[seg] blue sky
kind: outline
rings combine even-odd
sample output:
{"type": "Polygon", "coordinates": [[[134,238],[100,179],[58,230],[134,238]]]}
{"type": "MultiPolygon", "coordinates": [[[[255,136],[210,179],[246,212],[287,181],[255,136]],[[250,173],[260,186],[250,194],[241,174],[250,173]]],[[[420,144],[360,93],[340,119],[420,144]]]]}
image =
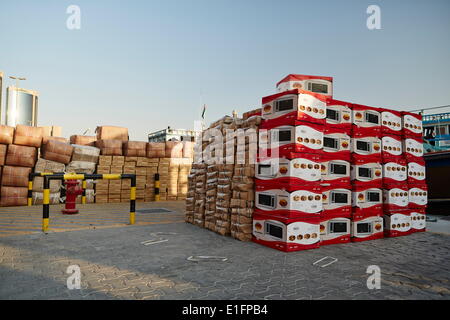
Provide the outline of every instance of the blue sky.
{"type": "Polygon", "coordinates": [[[3,1],[0,5],[0,72],[29,78],[22,87],[40,91],[39,125],[62,125],[64,137],[81,133],[88,128],[94,130],[97,125],[118,125],[130,128],[130,138],[145,141],[148,133],[169,126],[190,129],[199,117],[203,103],[207,104],[207,121],[211,122],[235,109],[240,113],[260,106],[261,97],[275,93],[275,83],[289,73],[334,76],[334,98],[375,106],[406,110],[450,104],[450,0],[401,0],[379,1],[351,0],[294,1],[248,0],[180,0],[174,1],[52,0],[28,1],[3,1]],[[369,31],[366,26],[367,8],[371,3],[381,7],[382,30],[369,31]],[[66,8],[73,3],[81,8],[81,30],[68,30],[66,8]]]}

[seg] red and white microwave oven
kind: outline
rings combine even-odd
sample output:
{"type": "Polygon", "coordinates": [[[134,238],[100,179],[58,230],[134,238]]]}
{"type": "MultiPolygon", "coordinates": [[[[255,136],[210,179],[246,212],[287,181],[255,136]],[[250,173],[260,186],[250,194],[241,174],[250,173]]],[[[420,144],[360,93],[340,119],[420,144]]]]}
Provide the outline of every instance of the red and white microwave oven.
{"type": "Polygon", "coordinates": [[[418,114],[407,112],[402,112],[403,131],[403,135],[406,136],[411,136],[422,137],[422,132],[423,128],[422,123],[422,116],[418,114]]]}
{"type": "Polygon", "coordinates": [[[274,158],[258,159],[258,163],[256,165],[256,178],[260,180],[259,182],[276,187],[283,188],[286,184],[295,185],[309,183],[313,183],[321,181],[321,172],[320,155],[316,154],[310,154],[303,153],[299,154],[291,154],[290,156],[295,158],[274,158]]]}
{"type": "Polygon", "coordinates": [[[273,189],[269,186],[263,185],[260,184],[260,180],[256,180],[255,205],[259,213],[264,214],[269,214],[287,217],[310,217],[319,216],[322,210],[322,198],[321,187],[319,183],[315,185],[308,185],[298,186],[298,190],[293,189],[293,186],[286,186],[288,189],[273,189]]]}
{"type": "Polygon", "coordinates": [[[418,232],[422,232],[426,231],[426,218],[425,209],[412,209],[410,214],[411,218],[411,233],[418,232]]]}
{"type": "Polygon", "coordinates": [[[319,218],[287,218],[278,216],[254,214],[253,217],[253,241],[260,244],[282,251],[288,252],[312,249],[318,248],[320,245],[320,230],[319,226],[320,220],[319,218]]]}
{"type": "Polygon", "coordinates": [[[324,183],[328,183],[335,186],[339,185],[340,186],[344,185],[345,186],[350,184],[350,162],[346,160],[342,160],[330,158],[331,157],[322,156],[320,162],[321,160],[321,168],[322,180],[324,183]]]}
{"type": "Polygon", "coordinates": [[[262,119],[264,119],[266,126],[294,125],[296,121],[304,121],[323,125],[325,124],[326,110],[326,105],[329,98],[328,96],[313,93],[302,90],[291,90],[262,98],[262,119]]]}
{"type": "Polygon", "coordinates": [[[316,76],[310,75],[290,74],[277,83],[276,87],[278,92],[289,91],[295,89],[300,89],[315,93],[324,95],[332,97],[333,91],[333,77],[316,76]]]}
{"type": "Polygon", "coordinates": [[[383,135],[389,134],[393,135],[397,135],[401,136],[403,132],[402,127],[402,115],[400,111],[390,110],[380,108],[381,114],[381,131],[383,135]]]}
{"type": "Polygon", "coordinates": [[[428,201],[428,195],[427,197],[428,191],[427,186],[425,183],[421,184],[414,183],[412,184],[408,184],[409,188],[409,208],[413,208],[422,209],[426,208],[428,201]]]}
{"type": "Polygon", "coordinates": [[[383,162],[395,161],[403,159],[403,151],[402,140],[401,136],[390,135],[386,135],[381,138],[381,142],[382,148],[381,154],[383,162]]]}
{"type": "Polygon", "coordinates": [[[352,146],[352,158],[363,159],[373,158],[376,159],[381,159],[381,139],[375,136],[367,136],[360,133],[354,133],[351,140],[352,146]]]}
{"type": "Polygon", "coordinates": [[[351,217],[352,211],[352,196],[351,185],[339,187],[332,184],[322,184],[322,196],[323,210],[320,216],[329,218],[334,217],[351,217]]]}
{"type": "Polygon", "coordinates": [[[382,191],[380,188],[369,186],[355,186],[354,184],[352,191],[352,213],[353,217],[360,217],[382,213],[382,191]]]}
{"type": "Polygon", "coordinates": [[[333,217],[335,218],[327,217],[322,217],[320,221],[320,237],[321,245],[329,245],[333,244],[346,243],[350,242],[351,234],[351,221],[349,218],[341,217],[333,217]]]}
{"type": "Polygon", "coordinates": [[[384,215],[384,229],[385,237],[392,237],[405,236],[411,234],[411,226],[412,222],[411,217],[411,212],[408,210],[403,210],[399,211],[395,211],[391,213],[384,215]]]}
{"type": "Polygon", "coordinates": [[[378,215],[369,215],[371,216],[354,217],[352,218],[351,229],[351,242],[358,242],[379,239],[384,237],[383,228],[383,218],[378,215]]]}
{"type": "Polygon", "coordinates": [[[377,186],[381,188],[382,184],[382,166],[380,162],[374,161],[374,159],[353,159],[351,167],[351,176],[352,184],[361,186],[366,185],[377,186]]]}
{"type": "Polygon", "coordinates": [[[406,137],[403,141],[403,149],[405,153],[405,156],[408,162],[418,161],[422,161],[424,159],[422,159],[424,154],[423,141],[422,137],[406,137]]]}
{"type": "Polygon", "coordinates": [[[423,161],[415,161],[413,162],[408,162],[407,169],[407,173],[408,177],[407,179],[409,184],[420,183],[425,183],[426,179],[425,174],[426,170],[425,167],[425,162],[423,161]]]}
{"type": "Polygon", "coordinates": [[[381,114],[379,108],[377,108],[356,104],[352,104],[352,113],[353,125],[352,129],[354,133],[360,133],[369,136],[379,137],[381,134],[381,114]]]}
{"type": "Polygon", "coordinates": [[[383,169],[383,184],[389,185],[390,184],[406,183],[407,177],[407,172],[406,161],[404,160],[398,160],[394,162],[389,162],[385,163],[382,165],[383,169]]]}
{"type": "Polygon", "coordinates": [[[350,160],[351,148],[351,140],[345,129],[330,127],[325,126],[323,133],[323,151],[324,155],[337,158],[342,159],[350,160]]]}
{"type": "Polygon", "coordinates": [[[315,153],[321,154],[323,151],[323,126],[305,123],[305,124],[294,126],[282,126],[267,130],[260,130],[260,154],[262,154],[266,157],[285,157],[292,153],[315,153]]]}
{"type": "Polygon", "coordinates": [[[335,100],[330,100],[326,108],[326,123],[327,127],[331,127],[340,128],[346,130],[348,134],[351,130],[352,124],[352,112],[351,108],[352,104],[347,102],[335,100]]]}
{"type": "Polygon", "coordinates": [[[405,183],[401,184],[384,185],[383,190],[383,204],[384,210],[389,212],[394,210],[409,209],[409,194],[408,185],[405,183]]]}

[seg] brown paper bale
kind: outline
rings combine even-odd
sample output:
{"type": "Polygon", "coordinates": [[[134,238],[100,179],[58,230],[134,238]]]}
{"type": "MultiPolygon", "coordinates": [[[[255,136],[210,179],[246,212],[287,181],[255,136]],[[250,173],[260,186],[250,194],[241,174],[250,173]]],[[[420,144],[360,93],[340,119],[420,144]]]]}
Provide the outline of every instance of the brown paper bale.
{"type": "Polygon", "coordinates": [[[123,153],[125,156],[146,157],[146,152],[147,144],[146,142],[134,141],[128,141],[123,143],[123,153]]]}
{"type": "Polygon", "coordinates": [[[95,146],[101,150],[101,155],[110,155],[121,156],[122,154],[122,141],[120,140],[105,139],[103,140],[99,140],[95,141],[95,146]]]}
{"type": "Polygon", "coordinates": [[[72,154],[74,148],[69,144],[68,144],[53,140],[49,140],[48,143],[44,144],[41,149],[41,157],[45,159],[61,163],[68,164],[71,160],[72,154]]]}
{"type": "Polygon", "coordinates": [[[145,155],[149,158],[164,158],[165,156],[165,143],[162,143],[150,142],[148,143],[147,144],[147,155],[145,155]]]}
{"type": "Polygon", "coordinates": [[[27,204],[27,200],[28,190],[27,188],[2,186],[1,188],[0,195],[0,206],[26,206],[27,204]]]}
{"type": "Polygon", "coordinates": [[[72,135],[70,138],[70,144],[80,145],[89,146],[95,146],[96,136],[90,136],[76,135],[72,135]]]}
{"type": "Polygon", "coordinates": [[[93,174],[95,171],[96,167],[95,163],[83,161],[71,161],[66,167],[66,172],[69,173],[89,174],[93,174]]]}
{"type": "Polygon", "coordinates": [[[69,140],[63,137],[46,136],[44,134],[42,144],[45,144],[49,142],[50,140],[57,141],[68,144],[69,142],[69,140]]]}
{"type": "Polygon", "coordinates": [[[37,149],[34,147],[23,146],[11,144],[8,147],[5,163],[7,165],[27,167],[31,168],[35,166],[37,155],[37,149]]]}
{"type": "Polygon", "coordinates": [[[1,144],[0,145],[0,166],[1,166],[5,165],[7,150],[7,145],[1,144]]]}
{"type": "Polygon", "coordinates": [[[27,146],[34,147],[41,147],[42,143],[43,133],[43,129],[40,127],[34,127],[22,125],[17,125],[15,130],[14,137],[14,144],[27,146]]]}
{"type": "Polygon", "coordinates": [[[183,158],[193,158],[194,150],[194,145],[195,143],[190,141],[187,141],[183,142],[183,158]]]}
{"type": "MultiPolygon", "coordinates": [[[[52,161],[39,158],[37,162],[35,167],[34,172],[39,173],[60,173],[65,171],[65,165],[57,162],[52,161]]],[[[33,182],[33,191],[40,192],[44,191],[43,190],[44,177],[34,177],[33,182]]],[[[61,184],[61,180],[50,180],[50,189],[51,193],[59,192],[61,184]]]]}
{"type": "Polygon", "coordinates": [[[14,133],[14,127],[12,127],[4,125],[0,125],[0,144],[11,144],[13,143],[14,133]]]}
{"type": "Polygon", "coordinates": [[[182,142],[170,141],[166,141],[165,146],[165,157],[168,158],[182,158],[183,156],[183,144],[182,142]]]}
{"type": "Polygon", "coordinates": [[[23,187],[28,187],[28,179],[32,169],[31,168],[23,167],[5,166],[3,167],[2,176],[2,186],[23,187]]]}
{"type": "Polygon", "coordinates": [[[97,140],[108,140],[110,139],[115,140],[119,140],[124,142],[129,140],[128,135],[128,129],[126,128],[114,126],[98,126],[96,129],[97,136],[97,140]]]}
{"type": "Polygon", "coordinates": [[[84,161],[88,162],[97,163],[99,158],[100,153],[100,149],[95,147],[79,145],[72,145],[73,149],[73,152],[71,161],[84,161]]]}

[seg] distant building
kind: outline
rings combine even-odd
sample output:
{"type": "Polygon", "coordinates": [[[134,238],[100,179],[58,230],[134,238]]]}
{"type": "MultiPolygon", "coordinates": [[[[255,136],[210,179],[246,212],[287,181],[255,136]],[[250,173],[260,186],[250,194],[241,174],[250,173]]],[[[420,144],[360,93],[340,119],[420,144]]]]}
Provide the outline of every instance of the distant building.
{"type": "Polygon", "coordinates": [[[7,88],[6,101],[6,111],[5,124],[9,126],[15,126],[18,124],[32,126],[37,126],[38,120],[38,93],[35,91],[18,88],[11,86],[7,88]]]}
{"type": "Polygon", "coordinates": [[[155,142],[176,141],[194,141],[195,133],[196,132],[192,130],[176,129],[172,129],[169,127],[165,129],[151,133],[148,136],[148,141],[151,142],[155,142]]]}

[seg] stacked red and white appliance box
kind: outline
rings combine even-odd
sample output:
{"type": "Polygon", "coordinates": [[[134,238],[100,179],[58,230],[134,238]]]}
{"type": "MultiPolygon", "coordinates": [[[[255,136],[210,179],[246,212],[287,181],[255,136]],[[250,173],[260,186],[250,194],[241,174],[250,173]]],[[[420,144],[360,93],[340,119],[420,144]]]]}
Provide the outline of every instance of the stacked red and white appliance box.
{"type": "Polygon", "coordinates": [[[255,210],[253,220],[253,241],[283,251],[295,251],[317,248],[322,245],[363,241],[408,234],[412,232],[425,230],[425,209],[427,201],[421,134],[421,119],[415,114],[365,106],[332,99],[332,78],[297,75],[289,75],[277,84],[278,93],[262,99],[262,123],[260,127],[260,145],[256,167],[255,210]]]}

